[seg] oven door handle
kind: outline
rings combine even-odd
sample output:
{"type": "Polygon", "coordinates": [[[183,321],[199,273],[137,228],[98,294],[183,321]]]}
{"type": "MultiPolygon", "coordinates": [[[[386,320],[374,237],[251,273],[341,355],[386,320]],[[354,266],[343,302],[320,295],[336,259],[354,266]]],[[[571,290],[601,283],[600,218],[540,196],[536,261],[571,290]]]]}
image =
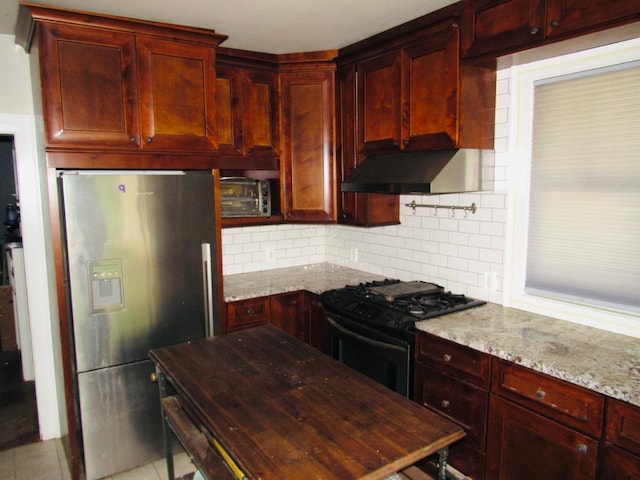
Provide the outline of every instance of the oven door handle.
{"type": "Polygon", "coordinates": [[[396,350],[403,353],[406,351],[406,347],[402,347],[388,343],[375,340],[366,337],[347,329],[338,323],[330,317],[327,317],[327,320],[330,325],[342,333],[358,340],[370,346],[379,348],[383,348],[389,350],[396,350]]]}

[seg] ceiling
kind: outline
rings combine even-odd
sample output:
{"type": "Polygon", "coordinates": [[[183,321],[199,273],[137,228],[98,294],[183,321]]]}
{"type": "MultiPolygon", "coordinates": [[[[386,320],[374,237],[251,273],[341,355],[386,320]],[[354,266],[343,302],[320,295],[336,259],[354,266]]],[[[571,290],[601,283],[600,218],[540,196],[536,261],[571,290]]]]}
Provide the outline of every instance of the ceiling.
{"type": "MultiPolygon", "coordinates": [[[[34,0],[35,3],[128,17],[212,29],[229,37],[222,46],[270,53],[291,53],[341,48],[455,2],[454,0],[242,0],[34,0]]],[[[0,0],[0,34],[14,34],[19,0],[0,0]]]]}

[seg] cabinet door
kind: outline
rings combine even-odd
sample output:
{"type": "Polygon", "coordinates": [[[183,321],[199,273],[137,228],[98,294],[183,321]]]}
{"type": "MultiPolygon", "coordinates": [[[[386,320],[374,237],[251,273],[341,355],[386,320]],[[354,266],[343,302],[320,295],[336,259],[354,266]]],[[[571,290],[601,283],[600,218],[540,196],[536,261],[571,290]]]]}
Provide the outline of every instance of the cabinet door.
{"type": "Polygon", "coordinates": [[[636,0],[547,0],[547,12],[546,33],[549,37],[571,33],[588,28],[606,24],[620,19],[637,17],[640,12],[640,3],[636,0]]]}
{"type": "Polygon", "coordinates": [[[39,27],[40,39],[40,63],[42,72],[42,90],[47,146],[139,148],[138,121],[138,106],[134,35],[61,24],[41,23],[39,27]]]}
{"type": "Polygon", "coordinates": [[[395,51],[358,64],[357,70],[359,79],[358,88],[358,147],[359,153],[390,152],[401,150],[401,51],[395,51]]]}
{"type": "Polygon", "coordinates": [[[141,125],[143,148],[158,150],[213,151],[217,150],[217,126],[215,88],[215,51],[213,47],[175,42],[147,37],[138,37],[136,42],[138,58],[141,125]]]}
{"type": "Polygon", "coordinates": [[[403,149],[408,150],[417,150],[455,148],[458,142],[458,128],[459,40],[458,29],[429,38],[417,45],[403,49],[403,108],[403,149]]]}
{"type": "Polygon", "coordinates": [[[467,58],[479,56],[490,53],[506,52],[538,42],[544,39],[545,25],[545,0],[464,0],[463,5],[462,46],[462,57],[467,58]]]}
{"type": "Polygon", "coordinates": [[[285,206],[285,216],[288,221],[317,222],[335,222],[335,162],[333,137],[334,107],[334,71],[315,71],[286,73],[281,74],[281,90],[283,137],[282,175],[285,206]]]}
{"type": "Polygon", "coordinates": [[[640,408],[608,397],[607,405],[606,439],[640,456],[640,408]]]}
{"type": "Polygon", "coordinates": [[[596,467],[598,452],[598,441],[501,398],[491,395],[489,415],[489,429],[487,457],[487,478],[499,480],[538,480],[561,479],[586,480],[596,478],[596,467]]]}
{"type": "Polygon", "coordinates": [[[305,296],[303,291],[295,292],[271,296],[271,324],[279,328],[303,341],[307,342],[307,323],[305,303],[305,296]]]}
{"type": "MultiPolygon", "coordinates": [[[[356,71],[355,66],[349,65],[338,70],[336,76],[336,116],[337,142],[336,149],[338,161],[338,190],[340,182],[354,170],[358,162],[358,156],[356,152],[356,71]]],[[[339,192],[339,204],[338,221],[343,224],[368,227],[397,224],[399,223],[399,195],[372,194],[348,192],[339,192]]]]}
{"type": "Polygon", "coordinates": [[[325,345],[324,328],[327,315],[323,305],[318,295],[307,292],[306,297],[308,320],[308,331],[307,342],[313,347],[321,351],[325,352],[325,345]]]}
{"type": "Polygon", "coordinates": [[[221,156],[229,156],[238,157],[242,155],[243,151],[242,112],[242,72],[240,69],[219,64],[216,66],[216,91],[218,127],[218,138],[219,152],[221,156]]]}
{"type": "Polygon", "coordinates": [[[631,480],[640,478],[640,457],[608,443],[605,446],[602,480],[631,480]]]}
{"type": "Polygon", "coordinates": [[[244,154],[248,156],[265,156],[270,157],[279,156],[279,121],[278,98],[278,78],[275,72],[245,69],[243,73],[243,98],[242,102],[243,116],[244,154]]]}

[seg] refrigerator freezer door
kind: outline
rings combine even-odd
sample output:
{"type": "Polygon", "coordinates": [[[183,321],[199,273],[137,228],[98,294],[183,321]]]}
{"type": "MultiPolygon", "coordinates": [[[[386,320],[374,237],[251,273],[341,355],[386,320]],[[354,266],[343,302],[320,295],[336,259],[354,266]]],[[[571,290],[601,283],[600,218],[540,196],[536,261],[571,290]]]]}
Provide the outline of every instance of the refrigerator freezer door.
{"type": "Polygon", "coordinates": [[[127,365],[102,369],[78,375],[86,474],[87,479],[96,479],[152,462],[160,458],[163,444],[163,434],[157,384],[150,381],[149,376],[154,370],[154,366],[150,360],[127,365]]]}
{"type": "MultiPolygon", "coordinates": [[[[125,174],[62,174],[62,188],[77,370],[83,372],[145,359],[151,348],[202,338],[206,328],[202,248],[203,243],[216,244],[213,176],[201,174],[125,174]]],[[[210,265],[214,274],[218,264],[210,265]]]]}

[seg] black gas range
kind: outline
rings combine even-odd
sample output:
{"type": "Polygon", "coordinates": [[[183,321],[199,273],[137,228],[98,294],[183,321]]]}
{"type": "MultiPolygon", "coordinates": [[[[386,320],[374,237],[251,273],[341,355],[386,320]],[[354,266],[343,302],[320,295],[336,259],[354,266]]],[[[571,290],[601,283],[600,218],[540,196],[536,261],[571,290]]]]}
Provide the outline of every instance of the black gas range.
{"type": "Polygon", "coordinates": [[[413,369],[413,351],[415,322],[482,305],[486,302],[458,294],[454,294],[435,284],[419,281],[408,282],[392,279],[368,282],[322,292],[320,297],[327,313],[325,328],[326,351],[335,358],[406,396],[411,397],[413,369]]]}

